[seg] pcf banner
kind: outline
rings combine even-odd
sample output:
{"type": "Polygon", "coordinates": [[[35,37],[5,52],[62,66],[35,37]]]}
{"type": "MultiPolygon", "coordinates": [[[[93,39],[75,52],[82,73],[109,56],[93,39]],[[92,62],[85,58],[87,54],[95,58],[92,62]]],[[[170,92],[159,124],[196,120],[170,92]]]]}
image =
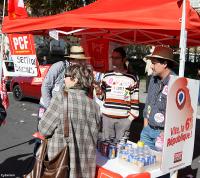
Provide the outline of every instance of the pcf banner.
{"type": "Polygon", "coordinates": [[[30,34],[10,34],[8,35],[9,39],[11,55],[14,64],[14,68],[16,75],[21,76],[37,76],[37,61],[35,49],[34,44],[34,40],[32,35],[30,34]]]}

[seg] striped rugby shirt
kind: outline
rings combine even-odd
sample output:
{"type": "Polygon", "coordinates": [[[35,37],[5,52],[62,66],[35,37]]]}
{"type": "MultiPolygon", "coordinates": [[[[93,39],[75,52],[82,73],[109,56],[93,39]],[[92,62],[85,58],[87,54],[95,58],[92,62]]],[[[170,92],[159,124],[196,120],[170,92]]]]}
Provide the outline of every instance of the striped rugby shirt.
{"type": "Polygon", "coordinates": [[[135,119],[139,116],[139,83],[136,76],[130,75],[132,74],[128,74],[113,72],[108,72],[103,76],[102,83],[101,87],[105,94],[104,102],[102,110],[102,113],[107,116],[113,118],[126,118],[129,116],[129,112],[135,119]]]}

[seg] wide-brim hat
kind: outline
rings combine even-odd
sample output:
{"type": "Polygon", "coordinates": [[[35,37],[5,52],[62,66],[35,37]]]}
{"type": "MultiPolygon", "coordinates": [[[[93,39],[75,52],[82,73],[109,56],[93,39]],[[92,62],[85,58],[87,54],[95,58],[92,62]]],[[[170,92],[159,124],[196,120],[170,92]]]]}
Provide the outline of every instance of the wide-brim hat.
{"type": "Polygon", "coordinates": [[[168,60],[174,62],[175,64],[179,64],[178,63],[175,59],[174,61],[173,49],[170,48],[165,46],[156,46],[154,50],[151,55],[150,55],[145,56],[146,58],[151,60],[155,59],[168,60]]]}
{"type": "Polygon", "coordinates": [[[64,56],[72,59],[78,59],[82,60],[83,58],[83,60],[88,59],[90,59],[90,57],[86,57],[84,51],[83,47],[81,46],[72,46],[70,49],[70,55],[68,56],[64,56]]]}

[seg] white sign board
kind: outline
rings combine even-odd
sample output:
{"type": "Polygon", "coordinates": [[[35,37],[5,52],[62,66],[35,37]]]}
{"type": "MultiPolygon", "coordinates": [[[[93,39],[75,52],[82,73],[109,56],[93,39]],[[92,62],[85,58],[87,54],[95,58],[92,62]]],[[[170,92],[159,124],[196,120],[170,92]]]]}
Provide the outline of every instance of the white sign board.
{"type": "Polygon", "coordinates": [[[11,53],[12,60],[14,64],[14,72],[16,76],[28,76],[26,77],[33,76],[37,76],[37,61],[35,49],[34,44],[34,40],[32,35],[30,34],[9,34],[8,36],[9,38],[11,53]]]}
{"type": "Polygon", "coordinates": [[[59,40],[59,38],[58,31],[56,30],[50,30],[49,32],[49,36],[55,39],[55,40],[59,40]]]}
{"type": "Polygon", "coordinates": [[[188,79],[183,77],[171,76],[169,81],[168,90],[166,111],[166,115],[164,136],[164,145],[163,149],[162,158],[161,170],[164,172],[171,172],[182,168],[187,166],[191,164],[192,160],[194,145],[195,129],[197,109],[197,102],[199,85],[199,81],[191,79],[188,79]]]}
{"type": "Polygon", "coordinates": [[[36,59],[36,55],[12,55],[13,63],[14,63],[14,67],[16,75],[17,76],[37,76],[37,69],[36,65],[37,65],[36,59]]]}

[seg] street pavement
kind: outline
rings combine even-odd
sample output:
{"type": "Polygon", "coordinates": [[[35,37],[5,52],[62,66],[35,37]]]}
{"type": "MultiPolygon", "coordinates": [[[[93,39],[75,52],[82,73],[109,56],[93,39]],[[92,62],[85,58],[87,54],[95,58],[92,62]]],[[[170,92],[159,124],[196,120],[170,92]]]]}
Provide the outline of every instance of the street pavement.
{"type": "Polygon", "coordinates": [[[29,171],[29,168],[31,168],[33,148],[34,147],[32,134],[35,132],[36,128],[37,122],[36,118],[37,114],[38,101],[32,100],[26,100],[18,102],[14,100],[11,93],[9,93],[9,97],[10,105],[7,111],[6,125],[0,127],[0,177],[20,177],[20,175],[24,174],[29,171]]]}
{"type": "MultiPolygon", "coordinates": [[[[11,92],[9,95],[10,102],[10,106],[7,112],[8,112],[7,121],[6,125],[0,128],[0,177],[20,177],[31,169],[33,161],[32,156],[34,145],[32,134],[36,131],[37,121],[37,115],[38,101],[34,100],[27,99],[23,101],[18,102],[14,100],[11,92]]],[[[139,135],[143,126],[143,121],[141,116],[139,119],[134,121],[131,125],[132,131],[129,138],[133,141],[139,141],[139,135]]],[[[198,121],[196,125],[196,133],[194,153],[193,157],[195,158],[200,155],[200,132],[199,134],[200,126],[200,107],[198,107],[198,121]]],[[[142,115],[142,111],[146,99],[147,93],[145,93],[145,80],[141,80],[140,85],[140,93],[139,91],[140,99],[140,115],[142,115]]],[[[186,178],[186,175],[189,175],[195,177],[196,172],[189,167],[180,171],[179,170],[179,174],[178,178],[186,178]]]]}

